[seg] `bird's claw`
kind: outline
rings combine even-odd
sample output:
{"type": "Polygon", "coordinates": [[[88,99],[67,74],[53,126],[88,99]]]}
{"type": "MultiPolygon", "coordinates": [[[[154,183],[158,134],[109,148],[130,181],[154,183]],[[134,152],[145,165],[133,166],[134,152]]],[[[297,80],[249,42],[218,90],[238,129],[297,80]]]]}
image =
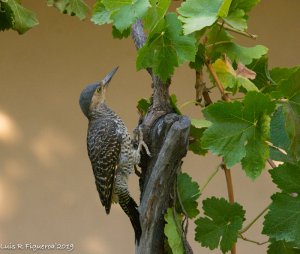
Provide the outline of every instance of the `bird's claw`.
{"type": "Polygon", "coordinates": [[[140,153],[143,147],[145,149],[146,153],[150,158],[151,156],[151,154],[147,145],[144,141],[143,138],[143,134],[141,126],[139,126],[133,131],[134,137],[134,139],[138,145],[137,146],[134,152],[135,154],[135,163],[136,165],[140,163],[140,157],[141,157],[140,153]]]}
{"type": "Polygon", "coordinates": [[[143,148],[144,148],[148,156],[151,157],[151,154],[147,145],[144,141],[143,138],[143,134],[142,127],[140,126],[138,126],[138,145],[137,152],[138,150],[139,154],[142,149],[143,148]]]}

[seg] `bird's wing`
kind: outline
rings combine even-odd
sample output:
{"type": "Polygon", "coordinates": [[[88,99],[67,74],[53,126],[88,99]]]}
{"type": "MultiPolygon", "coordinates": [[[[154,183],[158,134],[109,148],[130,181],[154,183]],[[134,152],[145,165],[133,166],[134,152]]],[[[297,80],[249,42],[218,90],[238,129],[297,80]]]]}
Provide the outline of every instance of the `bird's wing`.
{"type": "Polygon", "coordinates": [[[105,207],[107,215],[110,211],[112,200],[112,196],[114,187],[115,173],[118,166],[119,158],[121,150],[121,143],[122,139],[120,133],[117,132],[117,127],[115,121],[100,121],[102,122],[97,122],[88,137],[88,147],[89,155],[95,177],[95,181],[102,205],[105,207]]]}

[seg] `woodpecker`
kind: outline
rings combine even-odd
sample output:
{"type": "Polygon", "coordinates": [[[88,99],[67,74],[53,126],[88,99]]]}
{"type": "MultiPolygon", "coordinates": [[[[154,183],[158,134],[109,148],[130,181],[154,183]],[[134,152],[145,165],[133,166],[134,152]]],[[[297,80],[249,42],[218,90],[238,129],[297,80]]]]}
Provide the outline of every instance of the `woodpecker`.
{"type": "Polygon", "coordinates": [[[88,118],[87,145],[88,154],[95,178],[96,187],[102,204],[105,208],[107,214],[109,214],[113,202],[118,202],[123,210],[128,215],[135,232],[135,239],[138,243],[142,232],[139,219],[139,214],[136,203],[130,195],[128,188],[128,177],[134,170],[134,166],[139,163],[139,149],[135,149],[130,135],[124,123],[116,113],[108,107],[105,101],[105,96],[108,85],[118,68],[117,66],[99,83],[88,85],[81,93],[79,101],[82,112],[88,118]]]}

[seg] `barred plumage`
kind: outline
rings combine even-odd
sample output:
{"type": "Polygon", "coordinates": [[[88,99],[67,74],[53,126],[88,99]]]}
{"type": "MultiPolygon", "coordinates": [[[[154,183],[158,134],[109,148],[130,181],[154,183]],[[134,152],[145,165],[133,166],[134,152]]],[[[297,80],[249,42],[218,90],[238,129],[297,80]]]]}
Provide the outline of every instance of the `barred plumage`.
{"type": "Polygon", "coordinates": [[[106,86],[117,69],[115,69],[109,74],[98,84],[88,86],[81,94],[80,99],[81,108],[83,112],[89,120],[87,139],[88,154],[91,162],[95,178],[96,185],[102,205],[104,206],[107,214],[109,214],[112,202],[118,202],[124,211],[129,217],[135,231],[135,237],[138,242],[141,235],[141,228],[139,220],[139,214],[137,209],[137,205],[130,195],[128,189],[128,175],[132,173],[136,159],[136,154],[131,141],[131,138],[126,127],[123,122],[116,113],[111,110],[105,103],[105,94],[106,86]]]}

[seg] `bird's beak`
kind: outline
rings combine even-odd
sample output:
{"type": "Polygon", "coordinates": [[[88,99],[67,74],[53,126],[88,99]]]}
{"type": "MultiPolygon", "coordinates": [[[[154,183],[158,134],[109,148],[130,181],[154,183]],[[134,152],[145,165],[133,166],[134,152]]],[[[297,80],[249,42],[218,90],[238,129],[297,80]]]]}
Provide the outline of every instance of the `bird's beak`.
{"type": "Polygon", "coordinates": [[[101,82],[103,86],[107,86],[111,80],[114,75],[117,71],[119,67],[115,67],[111,72],[107,74],[101,82]]]}

